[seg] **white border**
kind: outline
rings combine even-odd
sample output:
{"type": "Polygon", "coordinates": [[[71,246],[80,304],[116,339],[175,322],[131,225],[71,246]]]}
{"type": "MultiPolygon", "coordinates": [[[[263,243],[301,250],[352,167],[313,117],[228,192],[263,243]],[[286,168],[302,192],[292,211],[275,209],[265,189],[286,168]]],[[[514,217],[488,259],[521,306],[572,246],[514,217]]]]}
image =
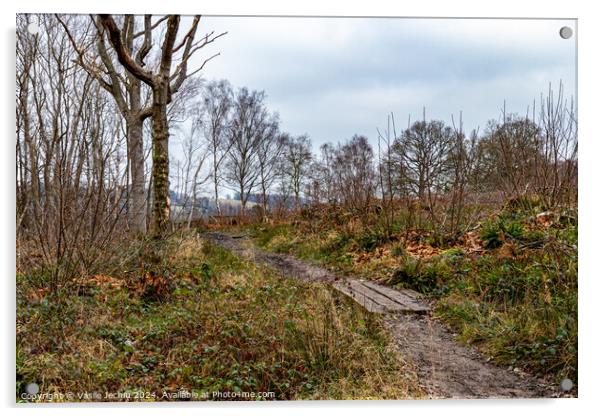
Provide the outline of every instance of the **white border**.
{"type": "Polygon", "coordinates": [[[374,411],[385,414],[456,414],[469,415],[521,413],[525,411],[550,414],[586,413],[597,403],[600,368],[599,295],[602,291],[599,259],[602,239],[600,186],[602,159],[600,132],[601,65],[599,49],[602,21],[594,1],[541,1],[507,0],[495,2],[462,0],[448,1],[425,0],[397,3],[378,0],[351,1],[299,0],[292,2],[269,0],[250,0],[201,2],[176,0],[131,0],[127,1],[97,0],[74,1],[10,0],[2,5],[2,83],[1,116],[4,135],[2,139],[0,195],[4,196],[1,206],[3,214],[2,263],[5,267],[3,297],[4,318],[1,323],[3,332],[1,377],[3,405],[11,412],[45,414],[79,415],[84,411],[94,414],[143,412],[148,415],[217,413],[222,414],[242,413],[246,415],[328,413],[340,411],[350,415],[363,414],[374,411]],[[265,15],[424,16],[435,17],[503,17],[578,18],[579,56],[578,78],[579,82],[580,171],[579,175],[580,205],[579,344],[579,399],[543,400],[400,402],[282,402],[275,404],[254,404],[234,403],[161,405],[150,408],[136,404],[127,408],[123,405],[78,407],[72,406],[33,408],[14,408],[14,306],[14,232],[15,195],[14,124],[14,25],[16,12],[125,13],[155,13],[265,15]]]}

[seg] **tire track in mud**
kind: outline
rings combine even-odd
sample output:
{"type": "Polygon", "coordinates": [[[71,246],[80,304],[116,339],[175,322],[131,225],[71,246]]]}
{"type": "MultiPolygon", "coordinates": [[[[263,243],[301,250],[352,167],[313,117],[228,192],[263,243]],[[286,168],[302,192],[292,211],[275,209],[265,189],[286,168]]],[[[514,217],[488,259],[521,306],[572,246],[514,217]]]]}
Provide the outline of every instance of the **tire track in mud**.
{"type": "MultiPolygon", "coordinates": [[[[443,325],[428,314],[429,313],[388,313],[383,316],[383,322],[393,337],[396,345],[405,358],[415,367],[421,387],[429,398],[527,398],[562,397],[559,389],[548,381],[531,376],[523,372],[500,367],[487,360],[474,349],[462,346],[454,339],[454,335],[443,325]]],[[[348,277],[342,276],[317,265],[287,255],[267,252],[257,248],[253,244],[246,236],[232,236],[217,232],[206,232],[203,237],[247,260],[257,263],[262,263],[281,273],[284,277],[329,283],[335,286],[343,284],[348,277]]],[[[349,279],[356,282],[361,279],[349,279]]]]}

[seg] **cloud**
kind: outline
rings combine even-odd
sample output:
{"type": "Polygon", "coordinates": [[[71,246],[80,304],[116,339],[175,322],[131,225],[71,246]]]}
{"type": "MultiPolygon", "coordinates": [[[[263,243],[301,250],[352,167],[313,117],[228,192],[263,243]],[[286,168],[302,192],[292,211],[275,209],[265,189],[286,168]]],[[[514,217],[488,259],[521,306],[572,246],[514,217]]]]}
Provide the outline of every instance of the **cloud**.
{"type": "Polygon", "coordinates": [[[283,128],[294,134],[308,133],[316,146],[326,141],[344,140],[357,132],[375,140],[377,126],[383,126],[390,111],[406,124],[408,115],[413,119],[421,117],[423,105],[427,107],[427,117],[439,118],[449,122],[452,113],[463,112],[466,127],[483,126],[488,119],[497,117],[505,99],[510,111],[522,113],[542,91],[546,91],[549,83],[556,85],[562,78],[568,95],[574,94],[575,76],[575,39],[563,40],[558,33],[561,26],[575,26],[572,20],[430,19],[364,18],[276,18],[204,17],[200,26],[206,30],[227,30],[229,34],[204,51],[207,55],[218,51],[222,54],[208,64],[204,76],[210,79],[228,78],[235,86],[246,86],[267,91],[269,108],[280,113],[283,128]]]}

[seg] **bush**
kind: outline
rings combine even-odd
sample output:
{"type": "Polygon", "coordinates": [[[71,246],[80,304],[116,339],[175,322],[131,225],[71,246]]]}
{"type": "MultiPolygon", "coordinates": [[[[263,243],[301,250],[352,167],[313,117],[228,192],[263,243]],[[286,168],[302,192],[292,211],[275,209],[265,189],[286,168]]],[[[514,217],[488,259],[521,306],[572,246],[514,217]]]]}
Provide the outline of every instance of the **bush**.
{"type": "Polygon", "coordinates": [[[389,285],[399,286],[427,294],[440,295],[448,290],[448,282],[451,272],[447,264],[442,260],[429,263],[425,263],[420,260],[417,260],[411,257],[407,257],[403,265],[395,271],[389,280],[389,285]]]}
{"type": "Polygon", "coordinates": [[[381,237],[375,233],[370,232],[366,232],[361,235],[357,240],[357,242],[361,249],[367,252],[370,252],[374,250],[379,246],[382,241],[381,237]]]}
{"type": "Polygon", "coordinates": [[[496,218],[484,224],[481,233],[481,238],[485,243],[485,247],[491,249],[502,246],[506,239],[511,239],[520,240],[524,238],[524,229],[521,222],[512,218],[513,217],[500,215],[496,218]]]}
{"type": "Polygon", "coordinates": [[[351,236],[347,233],[339,233],[331,242],[324,247],[325,250],[329,252],[335,252],[345,247],[351,240],[351,236]]]}
{"type": "Polygon", "coordinates": [[[403,257],[406,255],[406,251],[403,245],[399,244],[397,244],[391,248],[391,256],[399,258],[399,257],[403,257]]]}
{"type": "Polygon", "coordinates": [[[523,212],[531,212],[535,210],[545,210],[545,207],[540,197],[536,195],[527,195],[523,196],[517,197],[511,199],[506,202],[504,209],[505,211],[514,213],[523,212]]]}

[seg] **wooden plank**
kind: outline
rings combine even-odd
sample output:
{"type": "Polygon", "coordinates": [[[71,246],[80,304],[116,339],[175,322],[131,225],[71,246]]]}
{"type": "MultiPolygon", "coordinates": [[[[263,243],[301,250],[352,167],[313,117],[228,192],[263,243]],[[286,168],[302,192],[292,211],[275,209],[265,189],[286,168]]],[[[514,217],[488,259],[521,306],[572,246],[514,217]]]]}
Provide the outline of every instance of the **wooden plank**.
{"type": "Polygon", "coordinates": [[[376,292],[401,305],[403,310],[419,313],[425,313],[431,309],[419,300],[420,295],[413,290],[407,289],[396,290],[386,286],[375,283],[375,282],[362,280],[360,283],[365,286],[370,288],[376,292]]]}
{"type": "Polygon", "coordinates": [[[363,285],[361,281],[357,280],[353,280],[349,279],[348,284],[357,295],[359,297],[363,296],[368,298],[378,304],[383,306],[386,310],[394,312],[402,311],[405,306],[387,297],[367,286],[363,285]]]}
{"type": "Polygon", "coordinates": [[[344,281],[335,283],[334,287],[343,293],[349,296],[365,308],[372,312],[381,313],[393,312],[402,313],[425,313],[430,309],[417,300],[415,295],[410,292],[405,293],[370,282],[362,281],[354,279],[348,279],[344,281]]]}
{"type": "Polygon", "coordinates": [[[383,314],[389,312],[384,306],[379,304],[373,300],[355,291],[349,286],[343,282],[337,282],[332,285],[339,291],[348,296],[370,312],[378,313],[383,314]]]}

